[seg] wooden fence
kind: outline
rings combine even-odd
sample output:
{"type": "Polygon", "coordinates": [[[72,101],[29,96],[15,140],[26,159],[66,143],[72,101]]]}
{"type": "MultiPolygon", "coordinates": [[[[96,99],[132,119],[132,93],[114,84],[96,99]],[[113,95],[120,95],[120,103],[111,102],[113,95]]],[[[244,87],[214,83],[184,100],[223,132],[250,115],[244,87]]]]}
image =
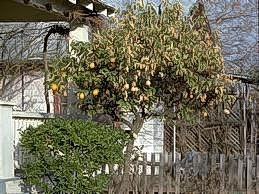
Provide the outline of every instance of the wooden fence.
{"type": "MultiPolygon", "coordinates": [[[[245,156],[226,156],[222,154],[192,153],[191,152],[181,159],[179,155],[176,163],[173,165],[172,158],[172,154],[168,153],[162,154],[158,154],[154,153],[150,154],[145,154],[133,163],[132,168],[132,173],[127,183],[127,190],[124,192],[119,193],[121,194],[167,194],[194,193],[198,194],[203,193],[205,194],[210,193],[234,193],[238,194],[245,193],[259,193],[259,155],[257,155],[256,159],[252,159],[249,155],[245,156]]],[[[115,188],[112,186],[120,181],[122,176],[119,172],[116,176],[113,176],[108,193],[110,194],[114,194],[115,188]]]]}
{"type": "MultiPolygon", "coordinates": [[[[132,165],[130,179],[126,181],[127,187],[127,191],[118,194],[164,194],[195,193],[199,194],[202,193],[206,194],[209,193],[239,193],[237,194],[246,193],[259,193],[259,155],[253,158],[248,155],[246,156],[236,155],[226,156],[222,154],[212,154],[204,153],[190,152],[181,158],[180,155],[177,155],[177,162],[173,163],[172,153],[155,153],[149,154],[145,153],[141,156],[134,159],[132,165]]],[[[14,131],[16,152],[15,150],[16,170],[23,163],[24,157],[18,146],[19,136],[19,130],[22,130],[26,128],[30,125],[36,126],[44,122],[46,119],[53,118],[51,115],[37,114],[29,115],[18,112],[14,112],[13,117],[13,123],[14,131]]],[[[117,171],[117,175],[111,177],[111,183],[108,190],[108,194],[114,194],[114,185],[121,181],[122,174],[117,171]]],[[[108,173],[109,170],[108,166],[99,171],[99,173],[104,172],[108,173]]]]}

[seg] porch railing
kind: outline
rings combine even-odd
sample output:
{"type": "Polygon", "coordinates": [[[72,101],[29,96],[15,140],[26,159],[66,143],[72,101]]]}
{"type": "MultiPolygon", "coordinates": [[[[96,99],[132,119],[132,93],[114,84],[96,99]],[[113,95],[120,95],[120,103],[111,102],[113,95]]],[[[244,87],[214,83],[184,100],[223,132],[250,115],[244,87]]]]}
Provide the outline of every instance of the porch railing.
{"type": "Polygon", "coordinates": [[[14,139],[14,143],[15,149],[14,156],[15,164],[15,169],[19,169],[25,158],[23,155],[23,153],[19,145],[20,133],[31,125],[35,127],[41,124],[48,119],[54,118],[54,116],[52,114],[36,113],[23,112],[17,111],[13,111],[12,122],[13,120],[14,139]]]}

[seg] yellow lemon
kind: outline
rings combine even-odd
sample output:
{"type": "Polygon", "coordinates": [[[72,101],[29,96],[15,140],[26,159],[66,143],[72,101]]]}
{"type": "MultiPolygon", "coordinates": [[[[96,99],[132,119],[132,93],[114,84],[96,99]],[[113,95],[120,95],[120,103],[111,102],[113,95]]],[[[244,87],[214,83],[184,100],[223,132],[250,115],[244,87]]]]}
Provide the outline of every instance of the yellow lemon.
{"type": "Polygon", "coordinates": [[[129,84],[127,82],[124,86],[124,89],[128,90],[129,88],[129,84]]]}
{"type": "Polygon", "coordinates": [[[126,70],[126,72],[129,72],[129,67],[127,65],[126,70]]]}
{"type": "Polygon", "coordinates": [[[137,87],[132,86],[131,91],[134,92],[138,92],[139,90],[139,88],[137,87]]]}
{"type": "Polygon", "coordinates": [[[58,85],[54,83],[52,83],[50,87],[51,88],[53,92],[58,90],[58,85]]]}
{"type": "Polygon", "coordinates": [[[79,99],[82,100],[85,98],[85,95],[82,91],[79,95],[79,99]]]}
{"type": "Polygon", "coordinates": [[[95,64],[93,63],[92,63],[88,66],[92,69],[95,68],[95,64]]]}
{"type": "Polygon", "coordinates": [[[110,59],[111,63],[115,63],[115,58],[112,58],[110,59]]]}
{"type": "Polygon", "coordinates": [[[207,112],[203,112],[203,116],[206,117],[208,116],[208,113],[207,112]]]}
{"type": "Polygon", "coordinates": [[[93,91],[93,95],[96,96],[99,94],[99,89],[94,89],[93,91]]]}
{"type": "Polygon", "coordinates": [[[150,86],[151,84],[150,80],[147,80],[146,83],[147,86],[150,86]]]}

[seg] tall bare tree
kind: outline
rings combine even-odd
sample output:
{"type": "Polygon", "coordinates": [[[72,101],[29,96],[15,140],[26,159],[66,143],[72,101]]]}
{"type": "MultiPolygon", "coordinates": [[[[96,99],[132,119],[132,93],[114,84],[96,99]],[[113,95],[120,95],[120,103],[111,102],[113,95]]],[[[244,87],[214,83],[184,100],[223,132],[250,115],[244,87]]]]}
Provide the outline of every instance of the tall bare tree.
{"type": "Polygon", "coordinates": [[[258,9],[258,0],[251,0],[247,1],[243,0],[231,1],[227,1],[221,0],[215,1],[205,0],[205,6],[210,22],[211,27],[216,30],[220,33],[226,66],[227,68],[227,72],[235,74],[244,75],[248,76],[252,74],[258,66],[258,9]]]}

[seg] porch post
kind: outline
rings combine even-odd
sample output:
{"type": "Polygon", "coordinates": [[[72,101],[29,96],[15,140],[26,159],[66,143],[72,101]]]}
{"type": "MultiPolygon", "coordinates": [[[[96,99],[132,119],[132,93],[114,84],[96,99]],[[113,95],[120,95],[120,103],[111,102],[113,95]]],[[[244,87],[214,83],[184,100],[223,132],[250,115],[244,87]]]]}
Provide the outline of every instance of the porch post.
{"type": "Polygon", "coordinates": [[[12,108],[14,104],[7,102],[0,101],[0,193],[3,194],[20,194],[21,192],[20,183],[22,182],[17,178],[15,178],[14,173],[14,133],[12,119],[12,108]]]}
{"type": "Polygon", "coordinates": [[[12,124],[12,110],[13,104],[5,102],[0,101],[0,179],[13,178],[14,176],[14,159],[13,155],[14,151],[14,134],[12,124]]]}
{"type": "MultiPolygon", "coordinates": [[[[71,44],[73,41],[88,42],[89,42],[89,35],[90,27],[86,25],[83,24],[78,26],[78,25],[73,24],[69,27],[72,29],[69,34],[69,51],[73,57],[74,56],[75,56],[72,50],[71,44]]],[[[82,116],[82,112],[77,108],[74,106],[72,106],[77,100],[74,94],[75,94],[75,88],[72,83],[71,85],[69,82],[68,86],[68,90],[67,93],[68,93],[67,97],[66,112],[68,115],[76,115],[80,117],[82,116]]]]}

